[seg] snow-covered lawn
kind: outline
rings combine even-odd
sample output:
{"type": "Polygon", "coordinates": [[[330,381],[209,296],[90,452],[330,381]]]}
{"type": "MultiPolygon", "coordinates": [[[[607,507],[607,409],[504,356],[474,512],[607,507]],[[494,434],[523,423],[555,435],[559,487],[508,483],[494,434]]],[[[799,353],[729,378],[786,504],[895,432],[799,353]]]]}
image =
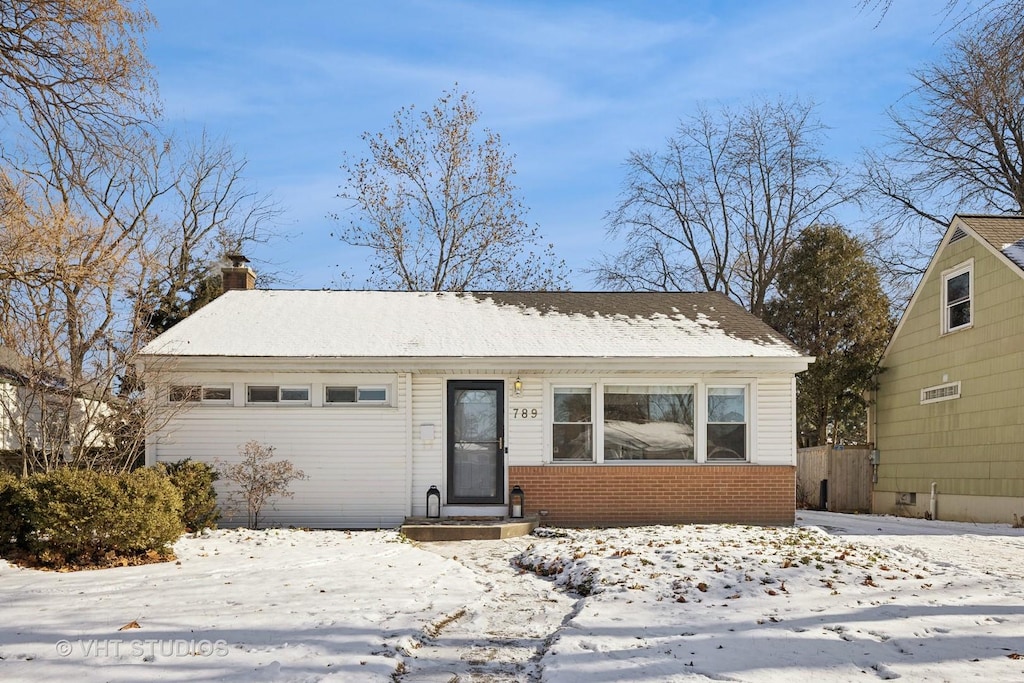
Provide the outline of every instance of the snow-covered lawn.
{"type": "Polygon", "coordinates": [[[264,531],[222,530],[177,542],[179,562],[66,574],[21,569],[0,561],[0,680],[134,681],[139,680],[544,681],[853,681],[901,678],[909,681],[1024,680],[1024,529],[801,511],[798,527],[781,529],[719,525],[592,530],[555,530],[519,539],[412,545],[393,532],[264,531]]]}

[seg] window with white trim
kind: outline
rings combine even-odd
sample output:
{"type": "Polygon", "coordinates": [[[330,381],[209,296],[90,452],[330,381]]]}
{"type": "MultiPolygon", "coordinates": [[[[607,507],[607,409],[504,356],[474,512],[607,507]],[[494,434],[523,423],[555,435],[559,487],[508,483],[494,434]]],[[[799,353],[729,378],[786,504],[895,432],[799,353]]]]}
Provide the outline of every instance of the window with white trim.
{"type": "Polygon", "coordinates": [[[310,391],[309,386],[252,385],[248,385],[246,397],[248,404],[308,404],[310,400],[310,391]]]}
{"type": "Polygon", "coordinates": [[[201,393],[202,387],[198,385],[174,385],[169,388],[168,393],[168,400],[172,403],[199,402],[201,398],[201,393]]]}
{"type": "Polygon", "coordinates": [[[212,404],[230,404],[232,397],[232,386],[175,385],[168,388],[168,402],[177,403],[182,402],[212,404]]]}
{"type": "Polygon", "coordinates": [[[351,404],[375,404],[380,405],[387,404],[389,399],[387,386],[325,386],[325,395],[324,402],[328,405],[351,404]]]}
{"type": "Polygon", "coordinates": [[[746,386],[713,386],[707,388],[706,458],[708,462],[740,462],[748,460],[747,451],[748,417],[747,398],[748,392],[746,386]]]}
{"type": "Polygon", "coordinates": [[[956,381],[923,389],[921,391],[921,398],[920,403],[925,404],[956,399],[960,398],[961,392],[961,385],[960,381],[956,381]]]}
{"type": "Polygon", "coordinates": [[[553,408],[552,413],[552,460],[558,462],[577,462],[594,461],[593,397],[593,387],[583,387],[557,386],[552,389],[553,408]]]}
{"type": "Polygon", "coordinates": [[[971,327],[973,322],[973,261],[969,261],[942,273],[941,282],[942,314],[942,333],[947,333],[971,327]]]}
{"type": "Polygon", "coordinates": [[[693,386],[663,386],[630,384],[626,385],[605,385],[603,391],[603,452],[605,461],[654,460],[672,460],[693,461],[695,457],[694,436],[693,386]]]}
{"type": "Polygon", "coordinates": [[[744,377],[710,385],[698,380],[687,382],[667,379],[647,381],[637,378],[596,379],[592,384],[548,384],[550,413],[547,423],[550,461],[557,464],[590,463],[601,465],[652,463],[701,464],[749,463],[753,461],[755,380],[744,377]]]}

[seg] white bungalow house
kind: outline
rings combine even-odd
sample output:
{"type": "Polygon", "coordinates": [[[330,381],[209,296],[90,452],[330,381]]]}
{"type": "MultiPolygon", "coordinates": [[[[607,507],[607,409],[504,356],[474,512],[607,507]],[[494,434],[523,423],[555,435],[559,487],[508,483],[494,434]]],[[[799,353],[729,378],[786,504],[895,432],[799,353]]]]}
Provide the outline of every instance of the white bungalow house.
{"type": "Polygon", "coordinates": [[[387,527],[426,513],[426,492],[434,485],[441,491],[442,516],[504,514],[511,486],[524,489],[526,513],[554,526],[698,522],[793,524],[795,496],[795,375],[813,361],[766,325],[718,293],[419,293],[367,291],[248,291],[230,291],[148,344],[138,363],[156,402],[177,411],[147,443],[147,463],[191,459],[230,462],[241,444],[253,439],[270,445],[309,475],[266,516],[272,523],[335,528],[387,527]]]}

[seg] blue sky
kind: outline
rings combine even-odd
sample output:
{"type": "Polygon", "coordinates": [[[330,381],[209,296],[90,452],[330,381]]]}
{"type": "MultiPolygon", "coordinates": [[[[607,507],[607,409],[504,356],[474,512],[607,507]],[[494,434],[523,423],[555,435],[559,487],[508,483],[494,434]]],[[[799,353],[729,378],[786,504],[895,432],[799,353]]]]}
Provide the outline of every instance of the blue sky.
{"type": "MultiPolygon", "coordinates": [[[[339,166],[343,153],[362,154],[361,132],[385,130],[397,109],[409,104],[425,107],[456,83],[474,94],[482,125],[497,131],[515,159],[516,181],[532,222],[571,268],[574,289],[594,289],[592,277],[583,271],[603,251],[617,250],[605,240],[604,213],[615,206],[629,150],[659,147],[681,119],[694,113],[698,103],[741,105],[755,96],[797,96],[817,102],[819,119],[829,128],[826,152],[841,163],[855,164],[862,148],[883,144],[887,121],[884,111],[911,87],[910,71],[937,56],[943,44],[941,0],[898,0],[884,19],[858,11],[855,0],[697,0],[682,2],[546,2],[376,1],[151,0],[148,5],[159,23],[147,36],[147,53],[155,66],[168,126],[180,131],[208,129],[248,158],[247,178],[258,191],[271,193],[284,210],[278,231],[282,238],[250,255],[269,269],[283,271],[289,287],[361,286],[368,252],[347,246],[329,235],[337,227],[327,215],[345,208],[335,196],[343,179],[339,166]],[[353,280],[338,280],[339,266],[355,274],[353,280]]],[[[842,219],[856,229],[860,215],[851,209],[842,219]]]]}

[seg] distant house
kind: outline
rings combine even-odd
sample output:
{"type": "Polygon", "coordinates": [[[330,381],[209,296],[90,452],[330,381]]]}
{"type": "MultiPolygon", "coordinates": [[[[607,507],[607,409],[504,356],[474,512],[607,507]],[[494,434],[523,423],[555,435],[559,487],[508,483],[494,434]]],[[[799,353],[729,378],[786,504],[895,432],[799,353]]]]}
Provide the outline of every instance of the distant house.
{"type": "Polygon", "coordinates": [[[924,516],[930,512],[932,484],[936,490],[936,515],[941,519],[985,522],[1013,520],[1013,514],[1024,516],[1024,218],[957,214],[949,226],[882,357],[880,383],[873,412],[874,439],[879,452],[872,507],[875,512],[924,516]]]}
{"type": "Polygon", "coordinates": [[[41,369],[37,364],[7,347],[0,345],[0,466],[23,473],[31,468],[62,462],[70,456],[73,446],[82,445],[88,448],[102,448],[109,445],[109,436],[103,433],[101,425],[108,413],[109,396],[105,388],[92,385],[73,391],[59,374],[41,369]]]}
{"type": "Polygon", "coordinates": [[[524,489],[526,513],[555,526],[727,521],[762,524],[793,524],[795,491],[795,375],[812,360],[723,295],[711,293],[423,293],[360,291],[246,291],[228,292],[147,345],[138,365],[156,402],[178,412],[147,443],[147,462],[234,459],[239,445],[252,439],[269,444],[307,473],[267,521],[318,527],[386,527],[426,513],[426,494],[433,485],[441,492],[442,516],[504,515],[511,486],[524,489]]]}

